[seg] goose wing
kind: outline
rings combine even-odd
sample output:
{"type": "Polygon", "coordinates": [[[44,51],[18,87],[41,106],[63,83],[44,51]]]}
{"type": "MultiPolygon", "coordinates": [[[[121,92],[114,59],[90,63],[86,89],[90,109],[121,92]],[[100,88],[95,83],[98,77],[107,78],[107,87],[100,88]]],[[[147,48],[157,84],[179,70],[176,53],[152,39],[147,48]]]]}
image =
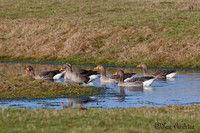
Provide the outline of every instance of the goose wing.
{"type": "Polygon", "coordinates": [[[174,73],[176,71],[174,70],[161,70],[159,71],[158,71],[154,73],[153,74],[153,75],[158,76],[158,75],[163,76],[165,76],[171,73],[174,73]]]}
{"type": "Polygon", "coordinates": [[[39,74],[39,76],[44,77],[52,77],[61,72],[58,70],[53,70],[51,71],[45,71],[39,74]]]}
{"type": "Polygon", "coordinates": [[[99,73],[97,71],[89,70],[82,69],[78,69],[72,72],[75,72],[73,73],[84,75],[90,76],[93,75],[97,75],[99,73]]]}
{"type": "MultiPolygon", "coordinates": [[[[126,73],[124,74],[125,78],[125,79],[129,78],[136,74],[137,73],[126,73]]],[[[118,75],[113,75],[109,78],[114,79],[119,79],[121,77],[118,75]]]]}
{"type": "Polygon", "coordinates": [[[127,81],[128,82],[140,82],[138,81],[142,82],[146,81],[150,79],[151,79],[155,78],[153,77],[143,76],[145,77],[141,77],[133,78],[127,81]]]}

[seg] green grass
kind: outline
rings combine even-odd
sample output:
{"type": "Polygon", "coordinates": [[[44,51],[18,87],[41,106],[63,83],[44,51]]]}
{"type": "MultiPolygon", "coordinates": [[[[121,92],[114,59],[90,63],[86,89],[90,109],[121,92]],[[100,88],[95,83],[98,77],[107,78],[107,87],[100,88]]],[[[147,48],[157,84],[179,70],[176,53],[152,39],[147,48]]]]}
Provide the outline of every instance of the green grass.
{"type": "Polygon", "coordinates": [[[101,92],[100,92],[98,88],[84,87],[79,87],[68,85],[64,85],[45,80],[35,80],[31,77],[26,75],[5,75],[0,73],[0,81],[1,79],[0,86],[0,99],[12,99],[31,98],[46,98],[65,97],[76,97],[82,95],[93,95],[103,93],[101,92]]]}
{"type": "Polygon", "coordinates": [[[122,109],[95,109],[89,108],[86,110],[81,110],[77,107],[75,108],[62,110],[48,109],[16,109],[12,108],[4,109],[0,109],[0,124],[1,132],[93,132],[138,132],[165,132],[169,133],[174,132],[198,132],[200,129],[200,121],[199,112],[200,106],[196,105],[192,105],[188,106],[169,106],[160,108],[142,107],[122,109]],[[177,123],[180,125],[189,124],[191,129],[182,129],[184,128],[177,129],[173,127],[177,123]],[[155,128],[155,123],[166,123],[166,128],[172,128],[170,129],[161,129],[161,127],[155,128]]]}
{"type": "Polygon", "coordinates": [[[185,0],[170,1],[164,0],[158,0],[154,1],[146,0],[97,0],[44,0],[39,2],[36,0],[20,0],[16,1],[10,0],[0,0],[0,18],[1,22],[0,41],[0,58],[4,58],[26,60],[49,60],[60,61],[58,60],[70,61],[74,63],[84,63],[107,64],[124,65],[137,64],[141,62],[145,62],[154,66],[161,66],[190,67],[197,68],[200,66],[199,62],[200,32],[200,4],[198,0],[189,1],[185,0]]]}

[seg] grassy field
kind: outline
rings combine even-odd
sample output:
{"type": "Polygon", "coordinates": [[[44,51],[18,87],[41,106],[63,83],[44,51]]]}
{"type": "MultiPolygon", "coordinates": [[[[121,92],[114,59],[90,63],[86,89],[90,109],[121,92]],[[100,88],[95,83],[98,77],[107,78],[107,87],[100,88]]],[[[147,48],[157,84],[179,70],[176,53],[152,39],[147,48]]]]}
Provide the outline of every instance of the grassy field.
{"type": "Polygon", "coordinates": [[[99,109],[95,109],[89,108],[86,110],[81,110],[77,107],[75,108],[62,110],[48,109],[15,109],[11,108],[5,109],[0,109],[0,124],[1,132],[53,132],[89,132],[120,132],[149,132],[153,133],[158,132],[165,132],[169,133],[174,132],[182,132],[180,133],[189,132],[198,132],[200,129],[200,116],[199,114],[200,106],[194,105],[189,106],[169,106],[161,108],[141,107],[136,108],[120,109],[105,109],[107,110],[99,109]]]}
{"type": "MultiPolygon", "coordinates": [[[[144,62],[151,66],[183,67],[200,68],[200,0],[111,0],[12,0],[0,0],[0,59],[13,60],[55,61],[75,63],[104,64],[124,65],[131,66],[144,62]]],[[[194,105],[189,106],[169,106],[162,108],[157,108],[143,107],[123,109],[92,109],[82,110],[78,107],[64,110],[46,109],[28,109],[0,108],[0,131],[5,132],[95,132],[170,132],[196,132],[200,131],[200,116],[199,114],[200,106],[194,105]]],[[[66,86],[43,80],[35,80],[28,76],[24,75],[8,75],[0,74],[0,99],[39,98],[61,97],[83,95],[92,95],[100,93],[97,88],[66,86]]]]}
{"type": "Polygon", "coordinates": [[[79,87],[68,85],[57,84],[50,81],[44,80],[35,80],[31,77],[26,75],[5,75],[0,73],[0,99],[11,99],[30,98],[46,98],[65,97],[73,97],[83,95],[91,95],[100,94],[99,88],[83,87],[79,87]]]}
{"type": "Polygon", "coordinates": [[[152,0],[90,0],[43,0],[38,2],[37,0],[0,0],[0,58],[19,60],[36,60],[66,61],[74,63],[110,64],[123,65],[136,65],[142,62],[145,62],[152,66],[196,67],[200,67],[200,17],[200,2],[197,0],[152,0]]]}

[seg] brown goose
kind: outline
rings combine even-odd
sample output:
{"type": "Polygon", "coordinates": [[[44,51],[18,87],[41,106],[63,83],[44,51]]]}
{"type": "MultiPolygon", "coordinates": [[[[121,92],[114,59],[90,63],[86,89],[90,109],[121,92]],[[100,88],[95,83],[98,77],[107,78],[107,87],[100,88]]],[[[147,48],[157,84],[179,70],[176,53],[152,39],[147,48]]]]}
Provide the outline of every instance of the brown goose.
{"type": "Polygon", "coordinates": [[[86,85],[90,80],[90,78],[88,73],[82,73],[79,71],[72,71],[72,69],[71,65],[70,65],[67,63],[62,66],[64,67],[66,72],[65,71],[64,78],[66,82],[71,82],[76,83],[80,85],[81,84],[85,84],[86,87],[88,85],[86,85]]]}
{"type": "MultiPolygon", "coordinates": [[[[106,83],[110,83],[114,84],[118,83],[120,76],[118,75],[113,75],[109,77],[106,76],[106,71],[104,67],[105,66],[99,65],[93,69],[97,69],[101,70],[101,79],[100,77],[101,82],[106,83]]],[[[136,73],[126,73],[125,75],[125,79],[130,78],[136,73]]]]}
{"type": "MultiPolygon", "coordinates": [[[[97,74],[98,74],[98,71],[89,70],[81,69],[77,69],[74,71],[73,72],[79,75],[89,76],[90,80],[89,82],[90,82],[95,79],[99,77],[97,74]]],[[[61,67],[60,71],[64,71],[65,70],[67,65],[71,68],[72,71],[72,65],[69,63],[67,63],[62,66],[64,67],[61,67]]]]}
{"type": "MultiPolygon", "coordinates": [[[[65,84],[67,85],[71,84],[69,85],[80,86],[82,84],[84,83],[82,83],[73,81],[73,80],[66,78],[65,79],[65,84]]],[[[66,71],[65,70],[65,72],[66,72],[66,71]]]]}
{"type": "Polygon", "coordinates": [[[176,74],[175,70],[161,70],[151,74],[148,72],[148,68],[146,64],[147,63],[142,63],[136,66],[138,67],[142,67],[143,68],[144,76],[152,76],[156,78],[156,79],[160,79],[173,78],[176,74]]]}
{"type": "Polygon", "coordinates": [[[153,83],[154,79],[154,77],[143,77],[133,78],[127,81],[124,81],[125,75],[124,76],[124,72],[123,70],[119,70],[117,73],[120,77],[118,84],[118,86],[132,86],[130,87],[135,86],[133,87],[140,86],[149,86],[153,83]]]}
{"type": "Polygon", "coordinates": [[[45,71],[39,74],[40,75],[35,75],[35,74],[34,70],[32,66],[28,66],[26,70],[26,72],[30,72],[32,77],[35,79],[42,79],[53,80],[53,77],[57,74],[61,72],[59,70],[45,71]]]}

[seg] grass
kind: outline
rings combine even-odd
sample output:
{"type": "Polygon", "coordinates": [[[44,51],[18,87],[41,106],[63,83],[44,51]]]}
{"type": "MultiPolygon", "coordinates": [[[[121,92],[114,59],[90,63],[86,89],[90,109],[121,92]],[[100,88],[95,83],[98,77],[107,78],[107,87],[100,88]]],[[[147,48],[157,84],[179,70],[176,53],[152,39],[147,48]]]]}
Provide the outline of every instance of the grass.
{"type": "Polygon", "coordinates": [[[107,110],[89,108],[86,110],[81,110],[77,106],[76,108],[60,110],[50,109],[13,109],[15,108],[0,109],[0,124],[1,132],[153,132],[184,132],[198,132],[200,129],[200,121],[199,112],[200,106],[196,105],[192,105],[188,106],[172,106],[152,108],[153,107],[142,107],[122,109],[105,109],[107,110]],[[157,129],[155,127],[157,123],[165,124],[165,126],[158,126],[157,129]],[[189,128],[180,127],[180,125],[184,125],[184,122],[189,128]],[[177,122],[179,126],[178,130],[177,122]]]}
{"type": "Polygon", "coordinates": [[[68,85],[64,85],[45,80],[35,80],[31,77],[26,75],[5,75],[0,73],[0,81],[1,79],[0,86],[0,99],[12,99],[31,98],[46,98],[65,97],[74,97],[82,95],[93,95],[101,93],[98,88],[84,87],[79,87],[68,85]]]}
{"type": "Polygon", "coordinates": [[[36,0],[20,0],[16,1],[8,0],[0,0],[0,30],[0,58],[27,60],[39,60],[58,61],[69,61],[73,63],[107,64],[122,65],[135,65],[142,62],[145,62],[152,66],[160,66],[189,67],[196,68],[200,67],[199,61],[200,45],[200,31],[198,30],[200,26],[200,2],[196,0],[189,1],[185,0],[179,0],[175,1],[169,0],[156,0],[152,1],[148,0],[98,0],[50,0],[44,0],[39,2],[36,0]]]}

